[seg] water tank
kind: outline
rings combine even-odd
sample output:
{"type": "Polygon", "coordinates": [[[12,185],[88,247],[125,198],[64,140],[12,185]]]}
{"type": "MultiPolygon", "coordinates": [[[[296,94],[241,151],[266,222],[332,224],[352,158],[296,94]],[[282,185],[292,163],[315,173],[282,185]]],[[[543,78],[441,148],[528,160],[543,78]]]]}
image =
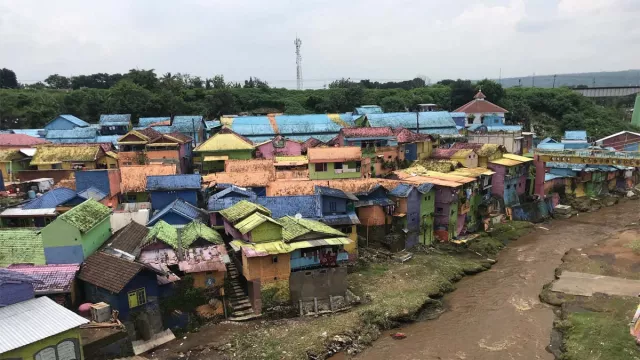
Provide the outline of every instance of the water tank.
{"type": "Polygon", "coordinates": [[[29,190],[27,194],[28,194],[28,198],[31,199],[35,199],[36,197],[36,192],[33,190],[29,190]]]}

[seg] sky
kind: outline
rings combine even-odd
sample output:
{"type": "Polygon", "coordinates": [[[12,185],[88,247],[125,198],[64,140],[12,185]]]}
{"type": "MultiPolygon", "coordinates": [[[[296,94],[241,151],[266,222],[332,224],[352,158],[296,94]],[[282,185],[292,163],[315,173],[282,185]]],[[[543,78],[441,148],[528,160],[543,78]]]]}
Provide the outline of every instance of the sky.
{"type": "Polygon", "coordinates": [[[447,78],[466,78],[475,79],[578,72],[624,70],[638,68],[640,56],[640,27],[636,24],[640,15],[640,0],[296,0],[180,0],[120,0],[98,1],[74,0],[0,0],[0,66],[14,70],[20,82],[29,83],[40,81],[55,73],[68,76],[101,72],[124,73],[133,68],[155,69],[157,74],[181,72],[205,78],[222,73],[227,81],[239,81],[255,76],[267,81],[273,86],[296,88],[295,39],[298,35],[302,42],[304,88],[319,88],[335,79],[394,81],[423,76],[434,82],[447,78]]]}

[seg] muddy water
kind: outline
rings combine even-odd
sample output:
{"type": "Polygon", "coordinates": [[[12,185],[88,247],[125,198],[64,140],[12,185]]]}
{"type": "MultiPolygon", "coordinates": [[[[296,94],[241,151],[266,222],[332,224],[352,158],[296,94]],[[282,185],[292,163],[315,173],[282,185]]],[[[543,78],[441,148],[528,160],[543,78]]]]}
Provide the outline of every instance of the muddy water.
{"type": "Polygon", "coordinates": [[[457,284],[457,290],[446,296],[444,300],[448,311],[436,320],[421,322],[409,325],[399,330],[406,333],[407,338],[403,340],[393,340],[386,334],[356,358],[369,360],[384,359],[402,360],[417,359],[462,360],[537,359],[550,360],[554,357],[544,349],[549,343],[554,316],[552,308],[539,302],[538,296],[543,286],[553,280],[555,268],[560,265],[563,254],[571,248],[579,248],[603,240],[632,222],[638,221],[640,202],[631,201],[592,213],[580,215],[567,220],[559,220],[537,226],[534,232],[511,244],[500,253],[497,264],[490,270],[464,279],[457,284]]]}

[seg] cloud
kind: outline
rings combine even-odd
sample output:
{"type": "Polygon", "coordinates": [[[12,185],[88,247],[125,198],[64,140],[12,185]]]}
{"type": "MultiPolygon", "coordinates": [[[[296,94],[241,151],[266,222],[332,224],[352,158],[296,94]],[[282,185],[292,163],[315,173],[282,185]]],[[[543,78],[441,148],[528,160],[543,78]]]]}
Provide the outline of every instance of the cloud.
{"type": "Polygon", "coordinates": [[[229,80],[241,81],[251,76],[258,76],[277,86],[295,87],[295,58],[293,41],[296,34],[302,38],[303,70],[306,87],[319,87],[337,78],[384,80],[408,79],[422,73],[432,79],[497,77],[501,68],[504,76],[608,69],[613,70],[636,67],[640,49],[629,45],[640,36],[635,20],[640,14],[639,0],[431,0],[352,0],[258,1],[188,0],[177,2],[166,0],[113,0],[106,2],[67,0],[48,2],[36,0],[0,0],[0,51],[3,67],[15,69],[20,81],[41,80],[53,73],[68,75],[99,72],[125,72],[132,68],[155,68],[157,73],[179,72],[206,77],[221,73],[229,80]]]}

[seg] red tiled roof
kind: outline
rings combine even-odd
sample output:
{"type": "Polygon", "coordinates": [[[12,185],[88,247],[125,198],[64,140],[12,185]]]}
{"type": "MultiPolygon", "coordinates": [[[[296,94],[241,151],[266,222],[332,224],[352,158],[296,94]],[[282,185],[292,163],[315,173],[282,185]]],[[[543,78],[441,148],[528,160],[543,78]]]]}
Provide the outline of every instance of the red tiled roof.
{"type": "Polygon", "coordinates": [[[482,92],[480,89],[477,94],[474,97],[474,99],[485,99],[486,97],[482,92]]]}
{"type": "Polygon", "coordinates": [[[79,264],[38,265],[26,264],[15,264],[9,266],[8,269],[28,275],[42,282],[34,284],[34,289],[37,294],[44,294],[67,293],[71,292],[72,284],[80,267],[79,264]]]}
{"type": "Polygon", "coordinates": [[[404,143],[419,142],[428,141],[433,139],[429,134],[417,133],[402,127],[393,129],[393,134],[396,136],[398,143],[404,143]]]}
{"type": "Polygon", "coordinates": [[[0,134],[0,146],[22,146],[27,147],[36,145],[40,144],[49,143],[43,139],[30,136],[23,134],[0,134]]]}
{"type": "Polygon", "coordinates": [[[165,121],[154,122],[156,123],[152,123],[148,126],[170,126],[171,124],[171,120],[163,120],[165,121]]]}
{"type": "Polygon", "coordinates": [[[192,138],[179,132],[173,132],[168,134],[166,135],[168,135],[182,141],[183,142],[188,142],[192,141],[192,138]]]}
{"type": "Polygon", "coordinates": [[[174,175],[178,172],[175,164],[151,164],[147,165],[143,165],[125,166],[120,169],[121,177],[121,193],[134,192],[144,192],[146,188],[147,176],[156,175],[174,175]]]}
{"type": "Polygon", "coordinates": [[[479,150],[485,144],[477,143],[456,143],[451,146],[451,149],[466,149],[479,150]]]}
{"type": "Polygon", "coordinates": [[[313,148],[322,144],[323,144],[323,142],[315,138],[312,137],[308,139],[302,144],[302,151],[304,152],[308,150],[306,149],[313,148]]]}
{"type": "Polygon", "coordinates": [[[507,110],[488,101],[483,98],[484,95],[480,92],[473,98],[475,99],[471,101],[455,110],[453,112],[476,113],[507,113],[507,110]],[[479,97],[478,95],[483,95],[479,97]]]}
{"type": "MultiPolygon", "coordinates": [[[[434,149],[432,155],[433,158],[440,159],[449,159],[461,151],[461,149],[439,149],[434,149]]],[[[462,149],[463,150],[469,150],[467,149],[462,149]]]]}
{"type": "Polygon", "coordinates": [[[148,127],[140,130],[136,130],[137,132],[146,136],[149,138],[149,141],[153,140],[162,136],[162,133],[161,133],[150,127],[148,127]]]}
{"type": "Polygon", "coordinates": [[[364,127],[360,128],[342,128],[341,130],[345,138],[365,138],[386,137],[390,137],[394,136],[392,129],[389,127],[364,127]]]}

